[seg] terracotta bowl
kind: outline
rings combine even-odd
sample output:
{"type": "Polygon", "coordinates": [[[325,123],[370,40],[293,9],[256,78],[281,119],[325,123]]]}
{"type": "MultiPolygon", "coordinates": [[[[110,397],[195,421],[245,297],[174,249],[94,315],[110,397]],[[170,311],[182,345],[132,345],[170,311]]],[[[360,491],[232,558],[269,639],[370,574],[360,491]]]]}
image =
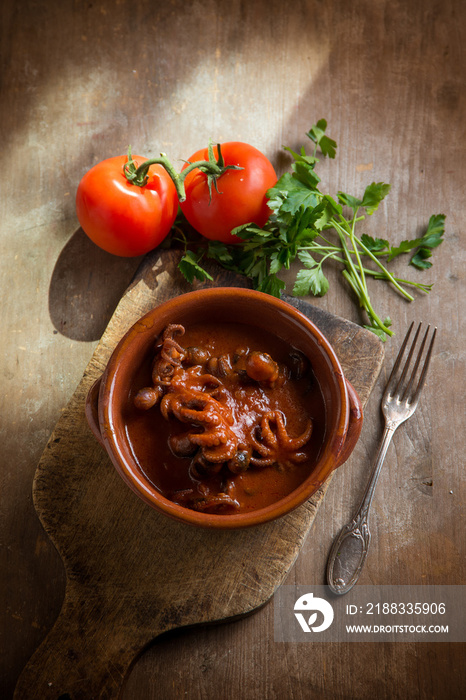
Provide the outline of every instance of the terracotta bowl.
{"type": "Polygon", "coordinates": [[[285,515],[305,502],[325,481],[334,469],[346,461],[358,440],[362,424],[361,402],[354,389],[344,376],[339,362],[332,347],[320,331],[310,320],[288,303],[260,292],[239,288],[211,288],[187,293],[170,300],[155,308],[135,323],[118,344],[102,376],[89,391],[86,407],[86,415],[92,431],[108,453],[117,471],[123,479],[144,502],[162,513],[185,523],[214,528],[238,528],[260,524],[285,515]],[[139,469],[133,458],[125,431],[122,409],[128,396],[133,379],[144,358],[153,350],[156,339],[169,323],[188,325],[208,321],[247,323],[274,333],[306,355],[310,361],[323,395],[326,406],[326,433],[318,461],[310,469],[309,475],[295,491],[273,504],[255,511],[235,514],[211,514],[195,511],[177,504],[164,497],[139,469]]]}

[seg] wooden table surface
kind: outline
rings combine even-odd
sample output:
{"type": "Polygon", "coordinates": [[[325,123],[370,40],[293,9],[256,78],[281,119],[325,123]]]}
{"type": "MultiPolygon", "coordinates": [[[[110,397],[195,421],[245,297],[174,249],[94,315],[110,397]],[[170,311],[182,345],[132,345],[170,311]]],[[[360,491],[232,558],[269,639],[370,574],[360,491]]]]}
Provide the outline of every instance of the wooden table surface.
{"type": "MultiPolygon", "coordinates": [[[[275,0],[198,2],[119,0],[26,0],[21,3],[5,0],[0,8],[2,73],[0,115],[2,140],[0,261],[2,289],[1,417],[0,636],[2,697],[10,698],[20,671],[53,624],[64,596],[64,574],[61,561],[41,528],[32,503],[31,486],[36,466],[52,429],[73,392],[114,309],[141,259],[117,259],[97,249],[79,229],[74,207],[75,188],[86,170],[101,159],[133,149],[149,156],[165,150],[178,163],[212,139],[247,141],[266,153],[281,174],[290,164],[281,146],[300,147],[311,124],[324,116],[338,145],[337,160],[320,164],[324,189],[359,194],[372,180],[392,183],[391,195],[366,225],[366,232],[398,242],[421,232],[431,214],[447,215],[445,243],[434,253],[434,268],[422,273],[395,261],[394,269],[435,285],[430,295],[418,295],[411,305],[378,283],[371,288],[382,317],[391,315],[396,336],[386,344],[383,373],[368,403],[362,436],[352,457],[334,478],[287,583],[323,584],[326,559],[333,539],[358,503],[382,428],[379,404],[384,382],[409,321],[417,319],[436,324],[439,334],[427,384],[417,414],[396,433],[374,498],[372,521],[373,542],[360,584],[465,584],[464,469],[465,325],[461,317],[465,271],[464,220],[466,109],[466,5],[460,0],[378,0],[282,3],[275,0]]],[[[463,643],[298,644],[273,642],[273,603],[244,620],[218,626],[177,631],[157,640],[134,665],[122,695],[123,699],[214,700],[453,698],[463,698],[466,679],[463,643]]],[[[329,293],[314,303],[355,323],[364,320],[336,271],[331,271],[329,293]]],[[[294,271],[284,277],[290,286],[294,271]]]]}

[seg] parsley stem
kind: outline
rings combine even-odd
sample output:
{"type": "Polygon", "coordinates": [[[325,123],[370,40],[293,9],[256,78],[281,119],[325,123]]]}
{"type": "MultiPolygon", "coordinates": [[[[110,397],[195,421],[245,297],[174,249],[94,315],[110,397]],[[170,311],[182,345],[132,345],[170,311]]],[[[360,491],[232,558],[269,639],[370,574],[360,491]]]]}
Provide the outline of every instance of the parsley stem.
{"type": "Polygon", "coordinates": [[[320,244],[313,242],[311,245],[299,246],[299,250],[311,250],[319,254],[322,250],[322,254],[327,251],[333,252],[334,254],[341,253],[341,246],[332,245],[324,246],[320,244]]]}
{"type": "MultiPolygon", "coordinates": [[[[351,257],[351,253],[348,248],[345,237],[351,235],[335,220],[333,220],[336,230],[339,235],[343,251],[346,259],[345,264],[346,268],[342,273],[358,297],[361,305],[366,311],[372,323],[377,327],[390,336],[393,334],[385,325],[375,311],[371,303],[364,277],[360,276],[355,266],[351,257]]],[[[364,269],[359,258],[360,271],[364,269]]]]}
{"type": "MultiPolygon", "coordinates": [[[[357,209],[354,214],[349,235],[350,237],[353,248],[358,264],[361,275],[361,281],[367,294],[368,291],[366,281],[364,273],[364,269],[360,258],[358,248],[356,242],[356,237],[354,231],[356,221],[357,209]]],[[[343,219],[346,222],[347,221],[343,219]]]]}
{"type": "MultiPolygon", "coordinates": [[[[362,264],[359,253],[358,246],[361,248],[364,254],[371,258],[383,273],[383,278],[391,282],[399,292],[403,296],[410,301],[414,300],[411,294],[401,287],[397,280],[377,258],[362,242],[354,233],[354,227],[356,220],[356,215],[353,219],[351,229],[345,218],[341,216],[341,223],[332,218],[329,223],[338,231],[341,242],[342,240],[340,233],[344,233],[352,242],[354,251],[361,274],[361,282],[367,294],[367,287],[365,277],[366,269],[362,264]]],[[[353,253],[347,247],[341,246],[349,262],[348,254],[353,253]]],[[[354,274],[355,271],[354,265],[350,265],[354,274]]],[[[324,237],[320,234],[322,239],[329,243],[324,237]]]]}
{"type": "MultiPolygon", "coordinates": [[[[430,292],[432,288],[433,284],[426,284],[409,280],[397,278],[393,278],[399,283],[409,285],[414,287],[426,293],[430,292]]],[[[366,274],[370,274],[375,278],[373,279],[387,280],[387,276],[377,271],[371,270],[366,269],[366,274]]]]}
{"type": "MultiPolygon", "coordinates": [[[[301,246],[300,251],[308,250],[315,254],[324,256],[319,262],[320,265],[324,259],[330,258],[342,264],[346,264],[347,261],[338,254],[341,250],[341,248],[336,246],[322,246],[317,244],[306,246],[301,246]]],[[[433,285],[400,278],[393,276],[393,279],[399,284],[405,284],[416,288],[428,294],[431,290],[433,285]]],[[[373,277],[374,279],[391,281],[385,272],[378,270],[374,270],[363,266],[364,275],[373,277]]],[[[349,251],[350,255],[353,251],[349,251]]],[[[406,298],[410,299],[404,294],[406,298]]]]}
{"type": "Polygon", "coordinates": [[[359,298],[362,306],[364,307],[374,327],[377,327],[389,336],[393,336],[393,332],[384,324],[371,305],[369,297],[366,295],[361,296],[358,292],[358,288],[349,272],[345,269],[342,274],[350,285],[359,298]]]}
{"type": "Polygon", "coordinates": [[[410,301],[412,301],[415,299],[405,290],[404,290],[394,277],[387,269],[372,253],[359,239],[356,240],[366,255],[370,257],[383,272],[386,277],[398,290],[402,295],[410,301]]]}
{"type": "MultiPolygon", "coordinates": [[[[334,258],[335,257],[333,251],[331,251],[322,257],[318,264],[319,266],[320,267],[321,267],[325,260],[330,257],[330,258],[334,258]]],[[[342,262],[344,262],[343,260],[342,262]]]]}
{"type": "Polygon", "coordinates": [[[364,272],[364,268],[362,264],[357,245],[355,240],[356,238],[354,231],[356,220],[356,212],[352,220],[351,232],[351,239],[353,247],[358,263],[361,274],[362,281],[367,292],[367,286],[364,272]]]}
{"type": "Polygon", "coordinates": [[[349,235],[347,231],[335,220],[333,220],[334,225],[340,238],[342,249],[346,259],[345,264],[351,273],[354,280],[357,280],[358,285],[363,293],[368,297],[368,293],[367,288],[365,284],[365,280],[363,281],[359,275],[351,257],[351,252],[348,248],[345,238],[345,236],[349,235]]]}

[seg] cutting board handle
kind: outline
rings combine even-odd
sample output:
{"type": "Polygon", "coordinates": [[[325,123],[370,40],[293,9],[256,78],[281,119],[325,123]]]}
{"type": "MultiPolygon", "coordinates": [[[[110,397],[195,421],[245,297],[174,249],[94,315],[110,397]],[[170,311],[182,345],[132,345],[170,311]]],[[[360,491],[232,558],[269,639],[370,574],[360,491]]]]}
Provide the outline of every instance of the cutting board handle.
{"type": "MultiPolygon", "coordinates": [[[[62,610],[52,629],[26,665],[18,681],[13,700],[108,700],[119,697],[126,676],[132,663],[150,640],[141,636],[140,631],[121,624],[121,611],[109,610],[107,615],[105,601],[98,601],[95,596],[86,596],[73,590],[71,595],[67,594],[62,610]]],[[[161,630],[154,629],[151,637],[155,637],[161,630]]]]}

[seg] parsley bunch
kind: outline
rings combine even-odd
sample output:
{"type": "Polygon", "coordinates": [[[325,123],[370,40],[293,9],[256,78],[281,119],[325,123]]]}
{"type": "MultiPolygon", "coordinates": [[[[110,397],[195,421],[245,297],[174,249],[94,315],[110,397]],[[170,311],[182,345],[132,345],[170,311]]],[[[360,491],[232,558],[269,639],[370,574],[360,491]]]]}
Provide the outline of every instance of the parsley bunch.
{"type": "Polygon", "coordinates": [[[342,274],[367,316],[368,322],[364,327],[374,332],[383,340],[392,335],[390,318],[381,319],[374,308],[369,295],[367,281],[369,277],[387,282],[400,294],[412,302],[414,298],[408,291],[409,286],[428,293],[433,285],[397,278],[387,269],[387,264],[401,254],[411,253],[409,264],[419,269],[430,269],[432,250],[443,242],[445,216],[441,214],[431,216],[425,232],[422,236],[401,242],[399,246],[392,246],[389,241],[364,234],[357,236],[356,229],[366,214],[372,215],[390,191],[390,185],[378,181],[367,186],[361,199],[339,191],[336,199],[319,191],[320,179],[316,172],[318,148],[324,157],[335,158],[337,143],[325,134],[327,123],[323,118],[306,134],[314,145],[312,155],[307,155],[304,146],[299,154],[286,147],[294,160],[290,172],[285,173],[267,194],[272,213],[266,225],[261,228],[254,224],[247,224],[232,231],[243,241],[240,245],[227,245],[214,241],[189,249],[188,239],[183,235],[185,253],[179,264],[180,269],[187,281],[213,279],[202,266],[202,259],[213,259],[225,268],[245,275],[250,278],[255,289],[280,297],[285,284],[278,275],[282,269],[288,269],[297,257],[303,266],[297,273],[293,291],[293,296],[323,296],[330,286],[322,268],[328,259],[341,265],[342,274]]]}

